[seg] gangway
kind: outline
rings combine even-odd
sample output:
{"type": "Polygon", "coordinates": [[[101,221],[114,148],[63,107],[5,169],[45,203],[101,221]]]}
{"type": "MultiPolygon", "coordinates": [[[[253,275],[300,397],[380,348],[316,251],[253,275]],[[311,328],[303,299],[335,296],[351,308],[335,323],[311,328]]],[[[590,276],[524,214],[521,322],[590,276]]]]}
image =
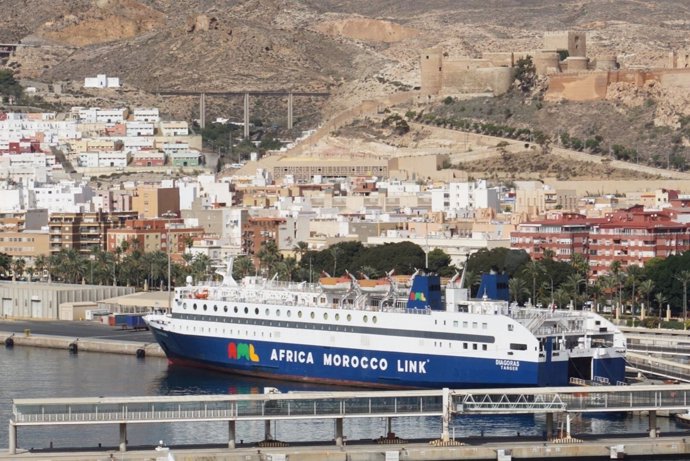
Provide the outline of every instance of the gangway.
{"type": "Polygon", "coordinates": [[[678,385],[653,385],[460,390],[443,389],[439,390],[346,392],[307,392],[231,395],[60,398],[34,399],[14,399],[9,424],[9,452],[15,455],[17,448],[17,431],[19,427],[69,425],[118,424],[120,429],[120,451],[126,451],[127,425],[147,423],[190,423],[214,421],[228,423],[228,448],[235,448],[235,428],[238,421],[265,421],[266,435],[270,439],[270,422],[276,420],[335,420],[336,433],[335,437],[336,445],[343,445],[343,420],[361,418],[382,418],[425,417],[442,417],[441,441],[448,442],[451,416],[455,414],[494,414],[547,413],[547,439],[551,433],[554,413],[565,413],[569,420],[571,413],[648,411],[650,420],[650,436],[656,436],[656,411],[687,411],[690,406],[690,384],[678,385]]]}
{"type": "Polygon", "coordinates": [[[627,351],[626,356],[626,361],[628,367],[646,374],[653,375],[663,378],[676,380],[684,382],[690,382],[690,365],[645,354],[635,352],[627,351]]]}

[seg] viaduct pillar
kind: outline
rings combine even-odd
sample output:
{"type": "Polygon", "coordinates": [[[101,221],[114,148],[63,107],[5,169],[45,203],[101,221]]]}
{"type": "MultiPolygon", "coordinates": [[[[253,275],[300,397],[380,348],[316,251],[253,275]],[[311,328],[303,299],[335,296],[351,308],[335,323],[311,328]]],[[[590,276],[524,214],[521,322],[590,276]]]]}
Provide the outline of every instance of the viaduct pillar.
{"type": "Polygon", "coordinates": [[[243,116],[244,128],[244,138],[249,138],[250,133],[249,128],[249,93],[245,93],[244,98],[244,112],[243,116]]]}
{"type": "Polygon", "coordinates": [[[206,103],[206,97],[205,93],[201,93],[200,95],[199,108],[199,114],[200,112],[199,118],[200,128],[203,129],[205,128],[206,103]]]}
{"type": "Polygon", "coordinates": [[[288,106],[287,125],[287,129],[290,130],[293,128],[293,94],[291,91],[288,95],[288,106]]]}

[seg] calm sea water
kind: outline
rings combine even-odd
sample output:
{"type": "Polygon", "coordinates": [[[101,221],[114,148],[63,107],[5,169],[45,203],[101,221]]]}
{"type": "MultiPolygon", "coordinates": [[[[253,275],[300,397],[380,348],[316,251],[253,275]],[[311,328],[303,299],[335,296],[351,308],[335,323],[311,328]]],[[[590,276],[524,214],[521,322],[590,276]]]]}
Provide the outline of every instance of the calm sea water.
{"type": "MultiPolygon", "coordinates": [[[[20,347],[9,349],[2,347],[0,353],[0,447],[6,448],[8,444],[6,427],[10,417],[12,398],[72,397],[260,393],[266,385],[276,387],[282,391],[337,389],[329,387],[246,379],[224,374],[180,367],[169,367],[166,360],[155,358],[138,359],[129,356],[89,353],[70,355],[68,351],[20,347]]],[[[128,425],[129,446],[154,445],[160,440],[171,446],[207,443],[227,444],[227,423],[182,424],[128,425]]],[[[52,441],[54,448],[115,446],[119,439],[117,425],[110,426],[78,427],[20,428],[18,432],[19,448],[47,448],[52,441]]],[[[544,432],[544,415],[520,415],[516,416],[468,416],[453,418],[452,427],[455,437],[498,436],[538,436],[544,432]]],[[[647,417],[629,415],[616,417],[578,417],[571,423],[574,434],[628,433],[645,432],[648,426],[647,417]]],[[[331,441],[334,436],[333,421],[310,422],[274,422],[274,437],[286,441],[331,441]]],[[[402,438],[437,438],[441,430],[441,418],[393,419],[393,431],[402,438]]],[[[386,421],[378,418],[344,422],[345,435],[349,440],[370,439],[385,435],[386,421]]],[[[237,426],[237,440],[247,443],[263,439],[264,423],[239,422],[237,426]]],[[[685,430],[667,418],[658,418],[658,425],[663,433],[685,430]]]]}

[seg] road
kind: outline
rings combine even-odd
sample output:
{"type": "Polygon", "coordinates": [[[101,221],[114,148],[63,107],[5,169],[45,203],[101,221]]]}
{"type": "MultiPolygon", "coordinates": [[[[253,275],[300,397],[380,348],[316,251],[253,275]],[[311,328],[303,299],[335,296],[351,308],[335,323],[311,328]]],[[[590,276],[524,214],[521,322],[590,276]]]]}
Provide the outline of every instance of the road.
{"type": "Polygon", "coordinates": [[[119,327],[113,327],[95,322],[87,321],[44,321],[22,320],[2,320],[0,323],[0,331],[18,334],[24,334],[25,330],[30,330],[31,334],[51,335],[78,338],[89,338],[141,342],[153,342],[155,341],[150,331],[146,330],[124,330],[119,327]]]}

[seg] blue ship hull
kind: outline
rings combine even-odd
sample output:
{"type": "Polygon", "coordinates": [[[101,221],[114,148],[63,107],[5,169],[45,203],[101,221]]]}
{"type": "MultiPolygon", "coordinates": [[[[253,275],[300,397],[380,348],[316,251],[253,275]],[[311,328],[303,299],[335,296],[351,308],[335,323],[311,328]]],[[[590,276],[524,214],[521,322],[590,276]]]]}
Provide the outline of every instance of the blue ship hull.
{"type": "MultiPolygon", "coordinates": [[[[427,355],[382,351],[286,344],[250,339],[234,339],[187,335],[151,328],[156,339],[172,362],[220,370],[237,374],[280,379],[342,384],[381,388],[476,388],[499,387],[563,386],[568,384],[568,362],[555,362],[537,363],[522,361],[427,355]]],[[[620,364],[608,363],[606,368],[618,370],[620,364]]]]}

